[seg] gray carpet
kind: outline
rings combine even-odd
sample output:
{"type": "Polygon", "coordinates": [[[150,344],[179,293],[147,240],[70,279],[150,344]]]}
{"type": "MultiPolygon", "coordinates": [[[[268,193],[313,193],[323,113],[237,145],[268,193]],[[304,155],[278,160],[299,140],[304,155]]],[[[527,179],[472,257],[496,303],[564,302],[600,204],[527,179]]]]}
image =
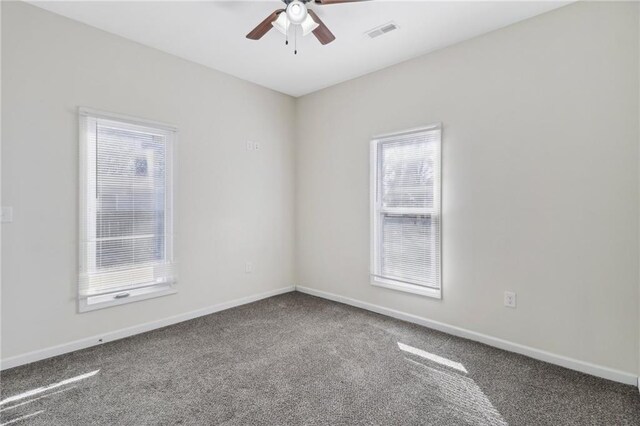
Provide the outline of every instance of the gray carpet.
{"type": "Polygon", "coordinates": [[[41,425],[290,425],[425,424],[438,425],[605,425],[640,424],[640,399],[637,388],[603,380],[355,308],[298,293],[289,293],[187,322],[3,372],[0,410],[1,423],[41,425]],[[83,375],[87,376],[24,398],[6,402],[9,397],[83,375]]]}

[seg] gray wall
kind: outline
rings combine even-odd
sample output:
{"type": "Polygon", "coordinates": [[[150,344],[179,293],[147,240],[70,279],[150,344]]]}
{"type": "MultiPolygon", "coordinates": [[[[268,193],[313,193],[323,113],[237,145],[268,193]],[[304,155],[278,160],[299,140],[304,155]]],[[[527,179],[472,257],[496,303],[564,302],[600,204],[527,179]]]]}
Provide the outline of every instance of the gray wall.
{"type": "Polygon", "coordinates": [[[298,284],[450,324],[539,349],[631,373],[638,373],[638,260],[638,141],[638,3],[578,3],[366,76],[297,99],[298,128],[296,208],[298,284]],[[434,123],[443,122],[443,300],[436,300],[369,285],[369,140],[372,135],[434,123]],[[502,307],[504,290],[517,291],[519,304],[516,310],[502,307]]]}
{"type": "Polygon", "coordinates": [[[12,356],[167,317],[294,284],[293,243],[294,150],[291,118],[295,113],[294,99],[22,3],[2,2],[2,204],[14,207],[14,222],[3,226],[2,245],[2,358],[12,356]],[[76,314],[78,211],[78,105],[176,124],[179,129],[176,196],[176,249],[179,272],[178,294],[82,314],[76,314]],[[246,151],[246,140],[260,141],[261,151],[246,151]],[[245,259],[254,262],[254,274],[244,274],[245,259]]]}

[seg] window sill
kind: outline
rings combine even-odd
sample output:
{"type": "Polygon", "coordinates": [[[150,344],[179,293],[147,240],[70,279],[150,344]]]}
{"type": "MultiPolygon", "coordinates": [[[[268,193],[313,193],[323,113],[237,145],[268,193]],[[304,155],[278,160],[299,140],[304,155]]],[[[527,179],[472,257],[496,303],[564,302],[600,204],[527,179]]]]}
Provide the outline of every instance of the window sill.
{"type": "Polygon", "coordinates": [[[414,294],[438,299],[442,298],[440,289],[433,288],[410,284],[375,276],[371,276],[371,284],[378,287],[381,287],[414,294]]]}
{"type": "Polygon", "coordinates": [[[84,297],[79,299],[78,308],[79,313],[87,312],[114,306],[121,305],[177,293],[170,283],[126,291],[130,295],[124,298],[115,298],[115,295],[123,292],[116,292],[109,294],[97,296],[84,297]]]}

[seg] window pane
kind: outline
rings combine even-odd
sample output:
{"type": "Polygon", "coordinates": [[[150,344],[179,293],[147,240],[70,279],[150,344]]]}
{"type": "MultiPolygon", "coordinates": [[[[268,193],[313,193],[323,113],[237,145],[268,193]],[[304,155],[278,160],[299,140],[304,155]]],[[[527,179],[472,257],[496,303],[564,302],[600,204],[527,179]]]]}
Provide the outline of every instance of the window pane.
{"type": "Polygon", "coordinates": [[[436,230],[436,225],[430,217],[420,216],[392,215],[382,214],[382,236],[380,255],[381,275],[389,278],[393,278],[412,283],[436,286],[435,265],[435,241],[433,237],[436,230]]]}
{"type": "Polygon", "coordinates": [[[400,208],[434,208],[434,155],[435,143],[423,138],[419,140],[406,140],[383,143],[380,146],[381,175],[381,199],[383,207],[400,208]]]}
{"type": "Polygon", "coordinates": [[[97,125],[96,161],[97,165],[96,180],[96,268],[103,269],[160,261],[164,260],[165,198],[165,138],[162,136],[104,125],[97,125]]]}

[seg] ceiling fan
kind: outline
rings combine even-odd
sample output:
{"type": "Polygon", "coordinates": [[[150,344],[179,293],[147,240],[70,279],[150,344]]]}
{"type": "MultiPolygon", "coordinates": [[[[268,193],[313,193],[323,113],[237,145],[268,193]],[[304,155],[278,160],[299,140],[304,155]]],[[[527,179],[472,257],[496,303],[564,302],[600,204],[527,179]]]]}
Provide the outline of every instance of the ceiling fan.
{"type": "MultiPolygon", "coordinates": [[[[286,43],[288,44],[288,32],[291,25],[293,25],[297,35],[297,25],[301,28],[303,37],[312,32],[321,44],[325,45],[335,40],[335,36],[321,20],[314,11],[308,8],[306,4],[313,0],[282,0],[286,6],[284,9],[278,9],[271,14],[253,29],[246,37],[253,40],[258,40],[264,36],[273,26],[287,37],[286,43]]],[[[315,4],[322,5],[365,1],[367,0],[315,0],[315,4]]]]}

